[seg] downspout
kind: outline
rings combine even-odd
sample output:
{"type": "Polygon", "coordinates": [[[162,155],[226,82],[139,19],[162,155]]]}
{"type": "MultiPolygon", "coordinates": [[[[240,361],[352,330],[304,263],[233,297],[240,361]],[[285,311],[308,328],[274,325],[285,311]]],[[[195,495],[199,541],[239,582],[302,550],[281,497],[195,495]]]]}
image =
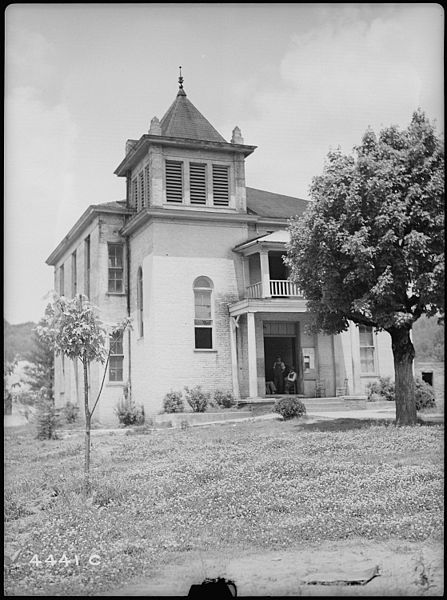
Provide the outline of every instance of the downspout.
{"type": "MultiPolygon", "coordinates": [[[[126,293],[127,311],[127,315],[130,319],[131,308],[130,310],[130,245],[129,236],[126,236],[126,260],[127,274],[126,278],[127,288],[126,293]]],[[[131,331],[128,327],[128,393],[129,399],[132,399],[131,368],[131,331]]],[[[126,177],[126,207],[130,209],[130,189],[131,181],[130,172],[127,172],[126,177]]],[[[128,217],[124,220],[127,221],[128,217]]]]}
{"type": "MultiPolygon", "coordinates": [[[[127,274],[127,291],[126,295],[127,307],[127,315],[130,319],[131,312],[130,301],[130,244],[129,236],[126,236],[126,252],[127,274]]],[[[131,330],[132,329],[128,328],[128,392],[129,400],[133,399],[132,398],[131,368],[131,330]]]]}

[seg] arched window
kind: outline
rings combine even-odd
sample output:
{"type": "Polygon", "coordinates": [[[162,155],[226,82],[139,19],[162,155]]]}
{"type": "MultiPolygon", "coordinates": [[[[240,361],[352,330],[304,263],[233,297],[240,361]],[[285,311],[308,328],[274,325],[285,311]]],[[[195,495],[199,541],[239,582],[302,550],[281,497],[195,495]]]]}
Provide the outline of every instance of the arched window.
{"type": "Polygon", "coordinates": [[[144,331],[143,316],[143,274],[142,269],[143,268],[139,267],[137,275],[137,300],[138,322],[138,326],[139,336],[143,338],[144,331]]]}
{"type": "Polygon", "coordinates": [[[213,349],[213,321],[212,298],[213,285],[211,279],[201,276],[194,281],[193,288],[194,292],[195,314],[194,324],[195,334],[195,349],[213,349]]]}

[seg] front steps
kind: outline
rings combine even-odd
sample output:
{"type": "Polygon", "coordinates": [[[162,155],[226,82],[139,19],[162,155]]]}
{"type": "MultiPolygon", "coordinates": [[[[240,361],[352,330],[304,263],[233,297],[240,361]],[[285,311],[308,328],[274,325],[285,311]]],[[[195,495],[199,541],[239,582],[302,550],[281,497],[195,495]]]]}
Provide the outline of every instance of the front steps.
{"type": "Polygon", "coordinates": [[[277,395],[264,398],[248,398],[240,400],[238,404],[238,408],[247,408],[256,414],[270,412],[278,399],[283,398],[288,398],[293,397],[298,398],[305,404],[307,413],[330,412],[345,412],[351,410],[361,410],[367,408],[366,396],[343,396],[319,398],[306,398],[295,395],[277,395]]]}

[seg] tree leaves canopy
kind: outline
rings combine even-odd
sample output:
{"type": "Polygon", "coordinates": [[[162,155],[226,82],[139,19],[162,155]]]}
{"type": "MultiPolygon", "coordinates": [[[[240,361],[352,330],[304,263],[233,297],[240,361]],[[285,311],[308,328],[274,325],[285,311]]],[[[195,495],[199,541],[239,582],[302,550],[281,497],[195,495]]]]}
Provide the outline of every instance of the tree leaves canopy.
{"type": "Polygon", "coordinates": [[[347,329],[349,320],[381,329],[411,328],[413,322],[425,313],[429,316],[439,313],[444,314],[444,150],[443,143],[422,111],[414,112],[409,128],[402,131],[394,126],[383,129],[378,136],[368,129],[352,156],[343,155],[340,150],[329,152],[323,174],[314,178],[310,190],[313,203],[302,218],[292,220],[289,227],[291,238],[286,261],[291,270],[291,278],[303,291],[313,318],[313,329],[333,334],[347,329]]]}

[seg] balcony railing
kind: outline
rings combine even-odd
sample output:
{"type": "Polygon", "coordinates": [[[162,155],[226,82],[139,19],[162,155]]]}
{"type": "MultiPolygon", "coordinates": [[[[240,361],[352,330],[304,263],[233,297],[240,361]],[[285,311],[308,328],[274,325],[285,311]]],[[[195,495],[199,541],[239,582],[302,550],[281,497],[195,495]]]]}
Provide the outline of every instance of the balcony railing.
{"type": "MultiPolygon", "coordinates": [[[[302,294],[296,284],[287,280],[270,280],[270,297],[302,297],[302,294]]],[[[262,282],[258,282],[251,285],[246,288],[247,298],[263,298],[262,289],[262,282]]]]}
{"type": "Polygon", "coordinates": [[[262,282],[258,282],[256,283],[251,285],[246,288],[247,294],[247,298],[261,298],[262,296],[262,282]]]}
{"type": "Polygon", "coordinates": [[[300,291],[296,284],[288,280],[270,280],[270,293],[272,297],[285,297],[293,297],[302,296],[300,291]]]}

